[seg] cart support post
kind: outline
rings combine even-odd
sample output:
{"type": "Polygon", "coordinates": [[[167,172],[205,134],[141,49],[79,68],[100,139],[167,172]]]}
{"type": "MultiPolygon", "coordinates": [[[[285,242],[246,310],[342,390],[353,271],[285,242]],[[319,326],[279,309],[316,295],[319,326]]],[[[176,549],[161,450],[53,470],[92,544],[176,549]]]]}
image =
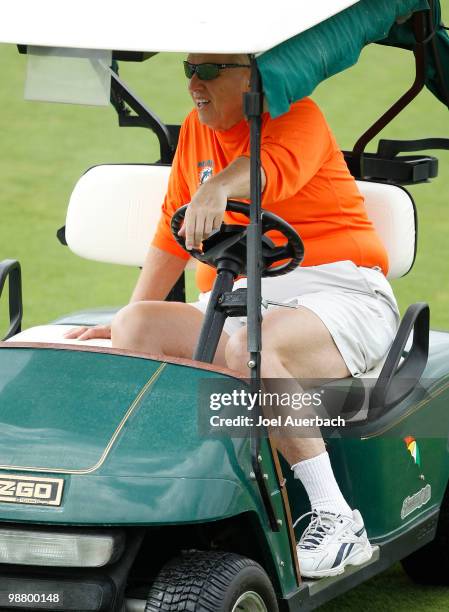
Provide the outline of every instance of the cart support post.
{"type": "MultiPolygon", "coordinates": [[[[249,354],[250,382],[250,389],[252,393],[258,393],[261,388],[260,355],[262,346],[261,337],[261,273],[262,251],[261,194],[261,163],[260,156],[261,134],[261,118],[263,107],[263,99],[261,78],[254,55],[251,59],[251,71],[250,92],[243,95],[244,112],[250,123],[250,222],[247,235],[247,346],[249,354]]],[[[263,473],[260,461],[260,434],[254,428],[251,432],[251,454],[253,470],[267,514],[268,520],[272,531],[279,531],[279,526],[276,515],[263,473]]],[[[255,405],[255,409],[260,412],[260,406],[255,405]]]]}
{"type": "Polygon", "coordinates": [[[260,154],[261,132],[261,120],[263,101],[261,78],[254,55],[251,60],[251,84],[250,92],[244,95],[244,111],[250,122],[250,222],[247,237],[247,336],[248,350],[250,354],[251,372],[251,378],[259,388],[260,384],[261,319],[261,240],[262,236],[261,225],[261,165],[260,154]]]}
{"type": "MultiPolygon", "coordinates": [[[[261,311],[262,244],[261,169],[260,149],[261,145],[261,118],[263,110],[263,95],[261,78],[254,55],[251,58],[251,87],[249,93],[244,94],[244,112],[250,123],[250,222],[247,235],[247,345],[250,362],[250,391],[257,394],[261,388],[261,377],[260,364],[262,344],[261,331],[262,318],[261,311]]],[[[252,468],[264,505],[271,530],[279,533],[283,521],[278,519],[263,471],[261,448],[261,433],[253,427],[250,434],[252,468]]],[[[299,566],[296,551],[296,545],[288,499],[276,449],[267,435],[269,452],[271,452],[277,478],[277,484],[281,493],[289,537],[290,549],[294,573],[298,586],[301,581],[299,566]]],[[[261,407],[256,404],[255,410],[261,413],[261,407]]]]}

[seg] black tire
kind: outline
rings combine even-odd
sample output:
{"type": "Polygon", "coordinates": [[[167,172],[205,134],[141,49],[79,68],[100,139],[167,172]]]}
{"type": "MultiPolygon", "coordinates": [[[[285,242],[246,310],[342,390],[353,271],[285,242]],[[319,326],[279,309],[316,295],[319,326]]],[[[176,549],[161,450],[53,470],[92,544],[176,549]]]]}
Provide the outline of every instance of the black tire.
{"type": "Polygon", "coordinates": [[[270,580],[261,566],[254,561],[233,553],[223,552],[207,552],[195,551],[186,553],[172,560],[163,567],[152,586],[148,596],[145,612],[176,612],[180,611],[197,612],[231,612],[240,596],[246,593],[255,593],[265,605],[267,612],[278,612],[277,599],[270,580]]]}
{"type": "Polygon", "coordinates": [[[434,540],[402,560],[402,566],[409,577],[418,584],[431,585],[449,586],[449,487],[446,491],[440,510],[436,536],[434,540]]]}

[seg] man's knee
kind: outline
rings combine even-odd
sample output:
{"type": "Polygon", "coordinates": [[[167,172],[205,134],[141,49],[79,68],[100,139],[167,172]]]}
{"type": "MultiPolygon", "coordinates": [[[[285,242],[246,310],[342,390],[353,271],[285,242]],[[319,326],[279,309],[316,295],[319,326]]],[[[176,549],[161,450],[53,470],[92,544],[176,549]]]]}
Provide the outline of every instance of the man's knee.
{"type": "Polygon", "coordinates": [[[111,325],[111,335],[114,347],[118,342],[121,346],[125,340],[127,344],[134,338],[139,336],[145,324],[148,324],[148,304],[144,302],[134,302],[121,309],[115,316],[111,325]]]}
{"type": "MultiPolygon", "coordinates": [[[[228,367],[240,372],[246,376],[249,376],[248,362],[250,357],[247,345],[247,332],[245,328],[238,331],[232,335],[227,343],[225,353],[226,362],[228,367]]],[[[272,364],[279,361],[280,355],[277,349],[277,343],[271,343],[269,337],[263,336],[263,350],[261,354],[261,362],[263,371],[269,371],[272,364]]]]}
{"type": "Polygon", "coordinates": [[[226,345],[225,356],[227,366],[232,369],[240,372],[245,375],[248,373],[248,365],[249,356],[247,346],[247,337],[246,328],[234,333],[229,339],[226,345]]]}

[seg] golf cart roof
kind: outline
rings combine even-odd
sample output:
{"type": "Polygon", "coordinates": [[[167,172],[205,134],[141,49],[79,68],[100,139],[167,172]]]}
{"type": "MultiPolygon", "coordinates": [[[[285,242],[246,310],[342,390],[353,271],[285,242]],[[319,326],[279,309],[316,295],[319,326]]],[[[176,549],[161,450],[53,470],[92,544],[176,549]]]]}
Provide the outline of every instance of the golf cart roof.
{"type": "Polygon", "coordinates": [[[320,82],[356,63],[364,46],[374,41],[415,51],[416,43],[411,16],[415,11],[428,11],[430,6],[435,30],[427,35],[435,50],[426,57],[426,86],[447,105],[449,97],[449,38],[442,24],[439,0],[318,0],[314,1],[278,0],[275,7],[267,0],[258,3],[229,0],[225,4],[215,2],[208,5],[206,10],[196,10],[184,0],[167,0],[158,4],[144,0],[130,0],[125,8],[110,0],[79,0],[68,5],[48,0],[18,0],[5,6],[0,23],[0,41],[26,45],[142,52],[176,51],[214,53],[255,53],[271,116],[276,117],[288,111],[291,103],[311,94],[320,82]]]}
{"type": "Polygon", "coordinates": [[[238,0],[228,0],[195,7],[184,0],[166,0],[162,2],[150,2],[146,0],[129,0],[125,5],[109,0],[80,0],[67,3],[56,3],[52,0],[16,0],[3,8],[0,24],[0,42],[42,46],[153,52],[164,51],[218,53],[261,53],[325,20],[359,1],[355,0],[319,0],[315,2],[299,2],[295,0],[278,0],[274,10],[273,3],[266,0],[257,3],[238,0]]]}

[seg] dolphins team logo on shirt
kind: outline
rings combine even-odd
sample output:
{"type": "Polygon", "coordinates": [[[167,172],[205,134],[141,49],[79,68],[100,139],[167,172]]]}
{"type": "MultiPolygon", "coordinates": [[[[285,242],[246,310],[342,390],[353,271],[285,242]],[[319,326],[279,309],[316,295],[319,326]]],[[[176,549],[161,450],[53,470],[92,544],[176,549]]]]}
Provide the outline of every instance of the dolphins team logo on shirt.
{"type": "Polygon", "coordinates": [[[213,171],[212,167],[206,167],[200,171],[199,180],[200,178],[200,184],[202,184],[212,177],[213,171]]]}
{"type": "Polygon", "coordinates": [[[199,183],[202,184],[211,178],[213,174],[213,168],[214,164],[213,160],[209,159],[207,160],[201,161],[198,163],[199,173],[199,183]]]}

